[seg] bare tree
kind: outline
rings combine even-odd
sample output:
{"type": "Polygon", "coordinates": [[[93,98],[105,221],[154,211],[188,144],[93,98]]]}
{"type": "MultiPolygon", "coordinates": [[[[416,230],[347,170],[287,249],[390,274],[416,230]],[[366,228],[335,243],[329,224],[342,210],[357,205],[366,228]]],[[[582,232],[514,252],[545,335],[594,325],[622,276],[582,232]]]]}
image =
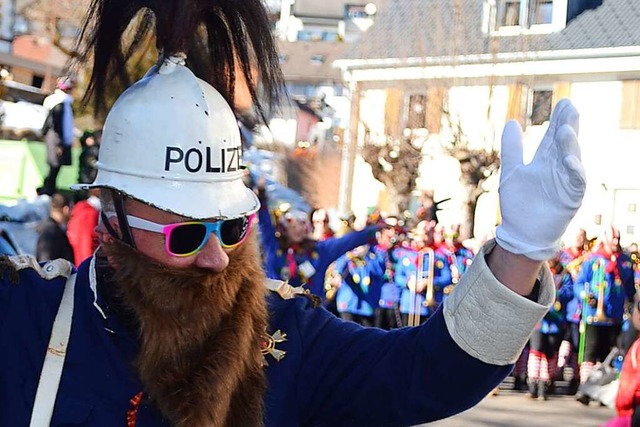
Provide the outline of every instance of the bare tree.
{"type": "Polygon", "coordinates": [[[413,192],[416,186],[416,179],[419,174],[419,168],[422,157],[422,139],[408,138],[395,139],[387,136],[386,143],[377,144],[372,141],[365,143],[360,152],[364,160],[371,166],[374,177],[385,185],[393,206],[397,207],[397,213],[401,214],[408,210],[413,192]]]}
{"type": "Polygon", "coordinates": [[[452,139],[443,144],[446,152],[460,162],[461,174],[461,182],[465,188],[467,197],[465,204],[468,230],[474,230],[474,225],[475,211],[479,197],[486,191],[483,184],[488,178],[498,171],[499,167],[499,153],[493,149],[478,149],[469,147],[469,141],[463,131],[462,125],[459,120],[454,120],[448,110],[443,109],[443,113],[450,126],[452,139]]]}

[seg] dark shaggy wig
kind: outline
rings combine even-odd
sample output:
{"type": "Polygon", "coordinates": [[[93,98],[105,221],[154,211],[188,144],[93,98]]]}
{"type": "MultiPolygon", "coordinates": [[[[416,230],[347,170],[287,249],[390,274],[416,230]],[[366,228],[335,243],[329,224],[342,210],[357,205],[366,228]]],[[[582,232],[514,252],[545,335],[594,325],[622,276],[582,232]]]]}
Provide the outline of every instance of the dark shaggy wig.
{"type": "Polygon", "coordinates": [[[150,37],[155,36],[157,49],[164,58],[180,52],[187,55],[186,65],[200,78],[215,87],[233,108],[236,70],[240,70],[249,87],[249,92],[259,115],[264,121],[269,112],[278,105],[284,84],[267,12],[261,0],[93,0],[85,20],[79,42],[79,61],[93,61],[93,67],[84,102],[93,101],[95,114],[99,115],[108,109],[105,94],[109,85],[117,84],[127,88],[137,76],[130,76],[126,66],[128,61],[143,49],[150,37]],[[260,83],[261,97],[257,92],[255,83],[260,83]],[[257,71],[258,81],[251,75],[257,71]]]}

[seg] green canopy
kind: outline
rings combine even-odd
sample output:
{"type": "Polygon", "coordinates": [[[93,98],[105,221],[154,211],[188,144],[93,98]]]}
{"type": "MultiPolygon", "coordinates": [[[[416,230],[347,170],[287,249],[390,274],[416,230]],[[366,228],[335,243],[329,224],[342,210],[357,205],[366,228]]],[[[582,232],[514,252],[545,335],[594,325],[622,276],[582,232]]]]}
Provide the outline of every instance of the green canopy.
{"type": "MultiPolygon", "coordinates": [[[[46,160],[46,147],[43,141],[18,141],[0,140],[0,204],[9,204],[14,201],[25,198],[30,200],[36,196],[36,189],[42,186],[49,169],[46,160]]],[[[72,166],[62,166],[57,181],[57,188],[63,191],[69,191],[70,185],[77,183],[78,175],[78,161],[81,149],[73,146],[72,153],[72,166]]]]}

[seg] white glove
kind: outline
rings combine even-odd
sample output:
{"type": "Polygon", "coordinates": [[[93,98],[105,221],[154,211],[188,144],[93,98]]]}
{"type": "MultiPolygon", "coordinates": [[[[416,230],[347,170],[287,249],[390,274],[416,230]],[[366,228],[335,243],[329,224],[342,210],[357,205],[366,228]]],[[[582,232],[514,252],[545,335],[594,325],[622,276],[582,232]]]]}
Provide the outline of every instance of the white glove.
{"type": "Polygon", "coordinates": [[[513,253],[524,255],[531,259],[543,261],[552,257],[560,248],[560,240],[566,228],[580,206],[585,192],[586,182],[585,172],[580,159],[580,149],[577,140],[579,114],[569,100],[563,99],[557,105],[553,111],[548,129],[530,164],[524,166],[523,161],[522,128],[515,120],[506,124],[502,137],[501,172],[499,192],[502,221],[496,231],[496,240],[501,247],[513,253]]]}

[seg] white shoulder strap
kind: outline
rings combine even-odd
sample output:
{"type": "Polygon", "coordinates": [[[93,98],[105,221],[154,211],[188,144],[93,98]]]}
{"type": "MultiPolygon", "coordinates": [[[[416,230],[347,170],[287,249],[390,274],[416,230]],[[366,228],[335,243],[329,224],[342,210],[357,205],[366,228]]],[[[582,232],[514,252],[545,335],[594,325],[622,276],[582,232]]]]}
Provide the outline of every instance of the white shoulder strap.
{"type": "Polygon", "coordinates": [[[60,305],[54,323],[38,386],[30,423],[30,427],[49,427],[51,420],[64,364],[70,334],[74,304],[74,293],[76,277],[75,272],[67,280],[60,305]]]}

